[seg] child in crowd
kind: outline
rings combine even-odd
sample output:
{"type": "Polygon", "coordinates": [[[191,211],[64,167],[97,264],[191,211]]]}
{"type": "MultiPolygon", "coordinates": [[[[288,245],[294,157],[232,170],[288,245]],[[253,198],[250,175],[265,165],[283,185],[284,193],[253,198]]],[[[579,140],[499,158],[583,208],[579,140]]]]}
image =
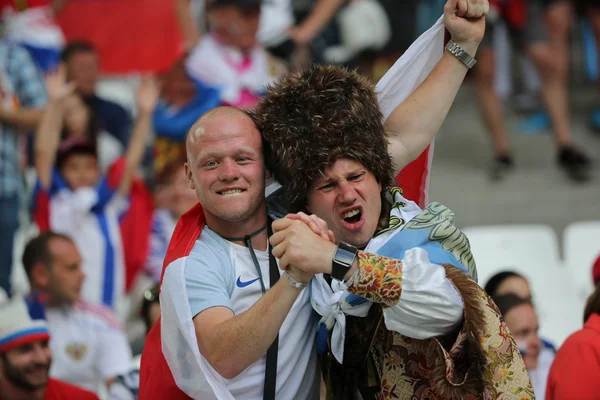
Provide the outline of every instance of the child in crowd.
{"type": "MultiPolygon", "coordinates": [[[[121,235],[123,227],[119,224],[129,211],[133,200],[129,196],[134,176],[143,156],[147,138],[151,128],[151,115],[158,97],[158,90],[153,80],[142,81],[138,96],[140,114],[125,156],[110,167],[108,173],[104,176],[98,164],[99,157],[97,144],[84,137],[71,137],[60,143],[63,118],[67,100],[74,90],[74,83],[66,83],[64,66],[58,72],[48,77],[47,85],[50,101],[47,110],[37,131],[35,147],[35,165],[38,176],[34,200],[34,219],[41,231],[50,230],[69,235],[75,242],[83,258],[83,270],[86,276],[81,296],[90,303],[103,304],[114,309],[120,302],[125,292],[126,267],[123,240],[128,239],[121,235]]],[[[145,240],[142,234],[138,240],[145,240]]]]}

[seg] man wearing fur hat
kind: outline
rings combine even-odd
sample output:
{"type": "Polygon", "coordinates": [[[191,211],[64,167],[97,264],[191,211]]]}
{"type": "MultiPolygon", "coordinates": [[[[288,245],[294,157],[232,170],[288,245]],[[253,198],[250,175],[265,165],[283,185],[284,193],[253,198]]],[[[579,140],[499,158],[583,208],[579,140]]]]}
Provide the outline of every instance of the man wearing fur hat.
{"type": "MultiPolygon", "coordinates": [[[[450,88],[424,84],[384,120],[384,103],[371,84],[359,75],[334,67],[315,67],[290,76],[270,88],[256,111],[255,119],[266,143],[266,166],[282,186],[289,210],[298,213],[275,221],[270,242],[281,269],[316,274],[311,283],[311,304],[322,317],[317,342],[330,397],[336,399],[442,398],[447,399],[484,398],[535,398],[519,351],[493,303],[472,278],[476,278],[475,264],[466,237],[453,225],[454,213],[435,202],[423,210],[402,196],[402,189],[392,187],[394,175],[423,151],[433,137],[432,127],[447,114],[449,104],[444,104],[444,96],[450,96],[450,88]],[[438,98],[425,104],[417,100],[425,90],[438,90],[438,98]],[[315,227],[334,232],[337,246],[314,232],[315,227]],[[433,110],[430,119],[414,119],[423,106],[433,110]],[[404,136],[407,126],[423,135],[404,136]]],[[[445,26],[462,49],[465,36],[471,39],[467,54],[474,55],[484,30],[484,19],[456,19],[456,1],[448,1],[445,12],[445,26]]],[[[448,51],[430,75],[466,73],[470,63],[452,51],[452,41],[448,51]]]]}

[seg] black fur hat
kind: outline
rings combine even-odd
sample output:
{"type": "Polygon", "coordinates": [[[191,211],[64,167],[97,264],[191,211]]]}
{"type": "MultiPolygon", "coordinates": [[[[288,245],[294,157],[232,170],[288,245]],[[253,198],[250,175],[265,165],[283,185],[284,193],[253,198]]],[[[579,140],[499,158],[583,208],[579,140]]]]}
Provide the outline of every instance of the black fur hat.
{"type": "Polygon", "coordinates": [[[283,187],[292,212],[299,211],[305,208],[308,189],[315,178],[327,167],[334,164],[337,159],[348,158],[360,162],[373,173],[378,181],[385,188],[394,182],[391,158],[388,153],[388,142],[382,115],[373,86],[365,77],[340,67],[314,65],[308,69],[286,75],[277,83],[268,87],[265,95],[252,115],[263,136],[265,151],[265,160],[267,167],[283,187]]]}

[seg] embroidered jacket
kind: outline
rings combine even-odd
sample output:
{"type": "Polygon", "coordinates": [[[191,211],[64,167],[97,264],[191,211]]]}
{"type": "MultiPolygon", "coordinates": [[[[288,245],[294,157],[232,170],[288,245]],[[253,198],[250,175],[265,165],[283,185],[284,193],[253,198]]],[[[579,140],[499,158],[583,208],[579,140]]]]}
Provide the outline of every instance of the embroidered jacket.
{"type": "MultiPolygon", "coordinates": [[[[472,278],[475,273],[475,265],[465,236],[453,224],[454,214],[442,205],[434,203],[408,222],[395,218],[393,208],[404,207],[401,202],[392,202],[392,217],[383,231],[399,230],[411,235],[425,233],[426,247],[436,246],[453,255],[460,265],[444,264],[446,275],[457,290],[464,302],[464,321],[457,331],[442,337],[423,340],[412,339],[386,328],[383,316],[383,308],[392,306],[402,300],[402,263],[386,257],[359,252],[360,271],[348,288],[349,292],[375,302],[366,317],[347,316],[343,365],[339,364],[330,352],[320,358],[328,391],[327,399],[355,399],[359,392],[363,399],[535,399],[524,364],[517,347],[494,303],[472,278]],[[459,267],[465,267],[469,274],[459,267]]],[[[394,200],[397,189],[393,189],[389,200],[394,200]]]]}

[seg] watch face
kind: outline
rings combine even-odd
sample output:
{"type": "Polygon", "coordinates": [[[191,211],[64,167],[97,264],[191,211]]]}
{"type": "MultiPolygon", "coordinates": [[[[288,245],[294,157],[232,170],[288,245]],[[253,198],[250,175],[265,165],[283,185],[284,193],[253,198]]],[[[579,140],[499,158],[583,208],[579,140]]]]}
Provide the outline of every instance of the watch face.
{"type": "Polygon", "coordinates": [[[349,251],[340,247],[337,251],[335,257],[335,261],[343,265],[347,268],[351,266],[354,259],[356,253],[354,252],[349,251]]]}
{"type": "Polygon", "coordinates": [[[343,280],[344,277],[348,270],[352,265],[358,251],[355,247],[348,245],[344,243],[340,243],[334,257],[332,264],[332,277],[338,280],[343,280]]]}

